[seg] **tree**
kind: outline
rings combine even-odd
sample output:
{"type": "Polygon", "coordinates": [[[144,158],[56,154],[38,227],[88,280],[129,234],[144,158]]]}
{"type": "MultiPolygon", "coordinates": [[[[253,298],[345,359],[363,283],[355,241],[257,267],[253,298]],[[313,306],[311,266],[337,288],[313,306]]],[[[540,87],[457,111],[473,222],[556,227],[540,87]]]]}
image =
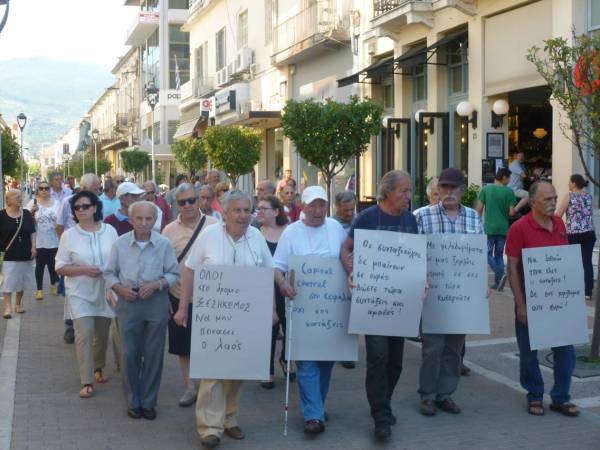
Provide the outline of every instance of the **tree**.
{"type": "Polygon", "coordinates": [[[2,161],[2,171],[4,176],[18,177],[20,168],[20,147],[13,137],[9,129],[7,128],[2,130],[2,134],[0,137],[1,141],[2,161]]]}
{"type": "Polygon", "coordinates": [[[138,172],[143,171],[151,162],[151,158],[149,154],[143,151],[133,149],[131,150],[123,151],[119,153],[123,163],[123,167],[126,172],[132,172],[137,180],[138,176],[138,172]]]}
{"type": "Polygon", "coordinates": [[[213,166],[225,172],[235,187],[240,176],[251,172],[260,159],[260,151],[262,143],[261,135],[260,131],[245,127],[231,126],[211,126],[205,131],[203,138],[205,151],[213,166]]]}
{"type": "Polygon", "coordinates": [[[289,100],[284,108],[282,121],[283,133],[294,142],[297,151],[305,160],[318,168],[321,172],[327,186],[328,197],[331,205],[331,184],[334,177],[342,171],[349,160],[353,157],[357,157],[365,151],[372,135],[377,135],[381,131],[382,106],[368,99],[359,100],[356,96],[352,96],[349,103],[341,103],[328,99],[324,103],[315,101],[311,99],[302,101],[289,100]]]}
{"type": "MultiPolygon", "coordinates": [[[[69,170],[67,171],[66,162],[56,167],[56,171],[63,173],[66,177],[67,173],[73,176],[78,180],[84,173],[94,173],[95,169],[94,159],[87,158],[85,162],[85,172],[83,170],[83,161],[80,155],[78,153],[69,163],[69,170]]],[[[112,167],[112,163],[108,160],[104,159],[98,159],[98,174],[99,176],[110,171],[112,167]]]]}
{"type": "MultiPolygon", "coordinates": [[[[576,148],[586,176],[595,186],[600,186],[600,180],[591,173],[587,159],[588,155],[592,155],[596,160],[600,160],[600,38],[597,34],[573,36],[571,46],[565,38],[560,37],[544,41],[543,54],[539,47],[531,47],[526,58],[535,65],[537,71],[546,82],[551,91],[551,102],[555,107],[559,107],[559,126],[562,133],[576,148]]],[[[600,284],[596,284],[596,305],[590,359],[600,362],[600,284]]]]}
{"type": "Polygon", "coordinates": [[[202,139],[189,137],[188,138],[178,141],[171,145],[171,151],[173,154],[175,159],[178,163],[189,171],[190,176],[196,171],[201,169],[207,164],[207,157],[204,148],[204,144],[202,139]]]}

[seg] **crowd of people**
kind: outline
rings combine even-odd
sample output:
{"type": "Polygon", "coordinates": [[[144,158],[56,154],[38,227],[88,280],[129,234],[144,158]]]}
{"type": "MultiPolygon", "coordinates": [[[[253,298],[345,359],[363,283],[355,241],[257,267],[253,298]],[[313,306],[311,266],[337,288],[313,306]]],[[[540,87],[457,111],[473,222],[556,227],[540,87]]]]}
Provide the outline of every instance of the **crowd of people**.
{"type": "MultiPolygon", "coordinates": [[[[257,182],[255,198],[224,183],[218,170],[207,171],[203,183],[179,174],[174,188],[162,196],[154,182],[148,181],[139,186],[119,175],[101,180],[94,174],[84,174],[77,185],[64,182],[59,172],[38,183],[34,197],[24,206],[24,192],[12,189],[6,193],[6,208],[0,212],[0,239],[4,254],[1,289],[4,301],[4,319],[24,311],[23,292],[32,288],[35,273],[35,300],[44,300],[43,278],[46,267],[50,276],[50,295],[65,295],[65,342],[75,344],[80,383],[78,396],[85,399],[93,397],[95,384],[108,382],[105,372],[108,343],[111,336],[116,367],[120,370],[129,418],[154,420],[162,373],[164,345],[168,342],[168,353],[177,356],[181,371],[183,392],[178,404],[183,407],[195,404],[197,430],[205,447],[216,447],[224,434],[236,440],[246,437],[237,420],[243,383],[237,380],[190,379],[192,304],[194,272],[204,265],[229,265],[273,268],[275,280],[270,353],[270,378],[260,381],[261,388],[274,389],[276,366],[297,383],[305,434],[316,435],[325,431],[328,418],[325,405],[332,378],[334,361],[286,361],[285,344],[277,353],[277,338],[286,338],[285,298],[293,300],[297,292],[287,273],[291,256],[310,255],[341,259],[352,288],[354,230],[383,230],[417,234],[487,234],[488,262],[494,275],[492,289],[502,290],[508,279],[514,295],[522,386],[527,390],[527,411],[534,415],[544,415],[543,394],[544,384],[535,353],[529,345],[521,253],[524,248],[581,243],[586,297],[591,296],[593,280],[591,253],[595,242],[591,196],[585,190],[586,182],[579,174],[571,177],[568,194],[558,201],[554,187],[548,181],[537,181],[525,192],[521,175],[506,168],[498,170],[495,183],[484,186],[474,209],[461,204],[466,182],[461,171],[449,167],[427,185],[428,205],[411,212],[413,181],[409,174],[398,169],[384,174],[378,187],[378,203],[357,213],[357,198],[352,191],[337,192],[331,218],[328,195],[321,186],[308,186],[299,194],[290,170],[276,183],[268,179],[257,182]],[[530,212],[518,220],[512,220],[528,208],[530,212]],[[509,264],[505,272],[505,253],[509,264]]],[[[422,358],[419,374],[420,412],[431,417],[440,410],[454,415],[462,410],[453,399],[461,375],[469,374],[462,362],[465,350],[465,334],[421,334],[422,358]]],[[[366,336],[366,394],[374,424],[374,437],[381,442],[390,438],[396,419],[390,401],[402,371],[404,337],[366,336]]],[[[570,402],[569,390],[575,359],[573,346],[553,348],[555,381],[550,408],[568,416],[578,415],[577,407],[570,402]]],[[[355,368],[353,361],[339,361],[347,369],[355,368]]]]}

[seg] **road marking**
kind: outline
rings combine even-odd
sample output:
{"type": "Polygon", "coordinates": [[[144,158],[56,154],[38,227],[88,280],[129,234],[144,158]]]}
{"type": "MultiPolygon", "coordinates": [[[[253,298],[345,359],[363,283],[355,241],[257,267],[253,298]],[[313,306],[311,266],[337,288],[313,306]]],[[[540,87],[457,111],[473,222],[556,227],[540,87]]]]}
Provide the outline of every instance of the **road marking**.
{"type": "Polygon", "coordinates": [[[466,341],[466,347],[477,347],[491,345],[499,345],[503,344],[516,343],[516,337],[506,337],[504,338],[482,339],[483,340],[466,341]]]}
{"type": "Polygon", "coordinates": [[[7,323],[0,360],[0,387],[0,405],[3,405],[3,410],[0,416],[0,449],[10,449],[11,445],[14,408],[15,389],[19,347],[20,331],[20,315],[14,315],[7,323]]]}

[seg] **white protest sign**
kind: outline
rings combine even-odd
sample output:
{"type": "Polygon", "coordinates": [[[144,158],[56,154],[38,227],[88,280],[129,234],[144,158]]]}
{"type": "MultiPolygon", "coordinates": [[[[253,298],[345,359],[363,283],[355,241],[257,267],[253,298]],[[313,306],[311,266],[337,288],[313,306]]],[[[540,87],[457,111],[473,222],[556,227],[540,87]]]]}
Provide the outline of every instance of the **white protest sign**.
{"type": "Polygon", "coordinates": [[[352,293],[352,303],[350,317],[349,332],[356,334],[414,337],[418,336],[426,276],[426,236],[389,231],[356,229],[354,233],[354,253],[353,274],[355,287],[352,293]]]}
{"type": "Polygon", "coordinates": [[[488,288],[487,259],[487,239],[485,235],[475,234],[428,234],[427,251],[427,261],[429,292],[423,307],[422,318],[422,333],[441,334],[490,334],[489,305],[486,297],[488,288]]]}
{"type": "Polygon", "coordinates": [[[522,249],[522,259],[525,278],[525,288],[527,303],[527,318],[531,350],[535,350],[588,342],[587,315],[584,293],[584,281],[580,245],[563,245],[557,246],[522,249]]]}
{"type": "Polygon", "coordinates": [[[358,336],[348,334],[348,327],[351,299],[348,287],[347,275],[339,259],[310,256],[292,256],[289,260],[289,270],[294,270],[297,294],[292,303],[292,344],[291,359],[299,361],[354,361],[358,359],[358,336]]]}
{"type": "Polygon", "coordinates": [[[272,269],[252,267],[205,265],[195,270],[193,296],[192,336],[190,374],[191,378],[212,379],[250,379],[263,380],[269,378],[269,363],[271,340],[274,279],[272,269]]]}

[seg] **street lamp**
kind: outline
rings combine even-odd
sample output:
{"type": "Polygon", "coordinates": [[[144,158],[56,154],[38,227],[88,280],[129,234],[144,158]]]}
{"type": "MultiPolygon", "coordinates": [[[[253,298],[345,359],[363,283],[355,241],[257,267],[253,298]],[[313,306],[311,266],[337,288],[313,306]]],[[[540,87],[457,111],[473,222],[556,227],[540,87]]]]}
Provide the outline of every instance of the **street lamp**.
{"type": "Polygon", "coordinates": [[[99,135],[99,130],[95,128],[91,133],[92,134],[92,138],[94,142],[94,146],[95,166],[95,171],[96,177],[98,174],[98,162],[97,147],[97,143],[99,135]]]}
{"type": "Polygon", "coordinates": [[[24,113],[20,113],[17,117],[17,122],[20,129],[20,170],[21,190],[25,189],[24,188],[24,184],[23,175],[24,177],[23,168],[23,130],[25,127],[27,122],[27,118],[24,113]]]}
{"type": "Polygon", "coordinates": [[[0,19],[0,32],[1,32],[7,22],[9,10],[9,0],[0,0],[0,5],[4,5],[6,6],[4,12],[4,14],[2,19],[0,19]]]}
{"type": "Polygon", "coordinates": [[[154,132],[154,111],[155,107],[159,100],[159,89],[155,85],[154,81],[149,81],[146,86],[145,94],[146,100],[152,111],[151,118],[152,123],[151,134],[151,154],[152,176],[152,181],[156,183],[155,170],[155,155],[154,132]]]}

